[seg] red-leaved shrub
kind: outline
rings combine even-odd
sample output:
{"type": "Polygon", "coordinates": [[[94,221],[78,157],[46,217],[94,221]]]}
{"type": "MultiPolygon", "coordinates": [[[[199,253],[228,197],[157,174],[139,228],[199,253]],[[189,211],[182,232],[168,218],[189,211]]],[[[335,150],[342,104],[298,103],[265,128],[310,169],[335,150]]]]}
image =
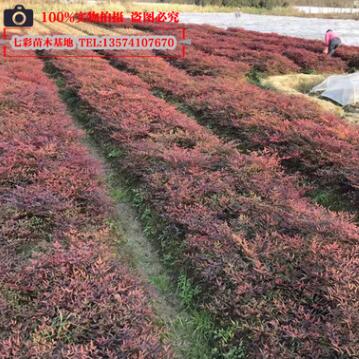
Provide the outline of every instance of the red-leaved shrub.
{"type": "Polygon", "coordinates": [[[37,59],[15,57],[10,60],[0,60],[0,208],[0,358],[157,358],[171,358],[171,353],[167,347],[161,344],[161,331],[154,323],[154,317],[148,305],[149,298],[143,286],[112,253],[113,249],[109,247],[111,233],[104,221],[110,216],[112,205],[105,195],[102,168],[82,143],[83,135],[73,124],[57,95],[57,87],[43,74],[43,62],[37,59]]]}
{"type": "Polygon", "coordinates": [[[305,199],[296,185],[297,177],[283,174],[275,156],[239,153],[233,144],[225,143],[171,105],[151,94],[151,87],[137,77],[114,69],[103,59],[87,59],[57,58],[52,61],[65,77],[66,83],[86,104],[93,117],[92,128],[93,134],[123,150],[123,156],[117,159],[120,171],[127,171],[147,205],[156,212],[173,232],[163,239],[162,245],[182,247],[182,253],[175,263],[186,267],[192,279],[202,289],[201,298],[202,307],[210,311],[223,326],[230,325],[234,334],[229,344],[237,346],[243,343],[250,357],[292,358],[297,357],[326,358],[357,355],[359,350],[355,335],[359,321],[357,307],[358,230],[344,214],[339,215],[312,204],[305,199]]]}
{"type": "Polygon", "coordinates": [[[154,88],[158,88],[175,97],[199,114],[203,121],[215,128],[226,137],[237,140],[240,147],[246,150],[262,150],[268,147],[279,156],[284,166],[292,171],[298,171],[321,186],[339,188],[345,192],[349,190],[353,195],[353,202],[358,203],[358,193],[359,173],[357,168],[359,135],[358,129],[333,115],[321,111],[317,105],[301,97],[284,95],[260,88],[252,84],[247,83],[245,79],[215,78],[204,76],[190,77],[183,71],[174,68],[162,59],[130,58],[121,58],[114,61],[136,73],[154,88]]]}

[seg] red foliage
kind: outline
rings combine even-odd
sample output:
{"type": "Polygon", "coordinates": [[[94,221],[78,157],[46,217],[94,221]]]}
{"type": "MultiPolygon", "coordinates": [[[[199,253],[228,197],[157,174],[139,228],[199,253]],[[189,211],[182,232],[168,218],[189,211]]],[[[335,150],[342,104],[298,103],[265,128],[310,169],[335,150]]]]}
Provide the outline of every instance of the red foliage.
{"type": "Polygon", "coordinates": [[[336,55],[337,56],[348,63],[348,67],[354,69],[359,69],[359,52],[358,47],[350,47],[342,46],[337,50],[336,55]]]}
{"type": "Polygon", "coordinates": [[[258,49],[272,51],[287,56],[297,64],[301,66],[302,70],[314,70],[320,72],[333,72],[337,71],[341,72],[351,68],[355,68],[355,64],[349,61],[352,59],[339,54],[354,51],[353,57],[358,57],[358,48],[352,47],[342,46],[333,59],[322,54],[324,46],[324,42],[316,40],[311,40],[292,37],[279,35],[274,33],[267,34],[239,29],[230,29],[226,31],[217,32],[224,36],[229,36],[233,44],[233,34],[237,35],[239,42],[251,48],[255,47],[258,49]]]}
{"type": "Polygon", "coordinates": [[[193,47],[190,47],[186,52],[185,57],[180,56],[174,59],[169,60],[177,66],[183,69],[191,75],[196,76],[202,75],[213,76],[221,76],[240,77],[249,71],[251,67],[249,63],[232,61],[222,56],[218,56],[211,54],[204,53],[204,52],[193,47]]]}
{"type": "MultiPolygon", "coordinates": [[[[322,54],[324,43],[321,41],[304,39],[280,35],[273,33],[263,33],[239,29],[235,29],[221,30],[215,27],[207,25],[187,25],[186,35],[192,40],[194,47],[211,55],[222,56],[226,57],[237,62],[244,63],[261,71],[271,74],[296,72],[301,71],[334,72],[342,72],[349,69],[358,68],[358,48],[352,47],[342,46],[334,58],[322,54]]],[[[136,24],[133,26],[141,30],[152,31],[158,33],[164,33],[165,31],[157,26],[150,24],[136,24]]],[[[176,32],[184,25],[173,24],[168,26],[176,32]]]]}
{"type": "MultiPolygon", "coordinates": [[[[237,77],[243,75],[249,71],[251,67],[249,64],[242,62],[235,62],[223,56],[218,56],[206,53],[190,45],[185,52],[185,56],[183,56],[181,46],[179,51],[174,52],[172,51],[157,51],[159,54],[172,56],[167,59],[185,70],[191,75],[196,76],[202,75],[215,76],[224,76],[237,77]]],[[[182,36],[182,31],[183,25],[179,26],[173,25],[173,30],[169,32],[169,30],[149,24],[134,24],[142,30],[150,30],[162,35],[172,34],[178,37],[182,36]]],[[[121,35],[121,31],[117,30],[123,26],[112,26],[113,31],[121,35]]],[[[121,53],[131,54],[131,52],[127,51],[121,53]]],[[[153,54],[151,52],[147,52],[148,56],[153,54]]],[[[137,53],[133,53],[135,56],[137,53]]]]}
{"type": "Polygon", "coordinates": [[[73,231],[64,237],[71,243],[65,246],[57,242],[50,246],[45,254],[37,254],[27,265],[20,265],[15,272],[9,273],[2,280],[7,282],[2,289],[6,294],[5,298],[11,298],[6,302],[0,302],[0,327],[6,334],[6,338],[0,341],[0,358],[34,358],[47,357],[76,358],[109,358],[128,357],[169,358],[170,352],[165,357],[154,327],[148,320],[152,315],[148,307],[148,299],[138,283],[120,266],[109,255],[109,250],[91,235],[87,236],[73,231]],[[13,306],[13,300],[18,300],[17,305],[13,306]]]}
{"type": "Polygon", "coordinates": [[[341,72],[352,66],[349,62],[346,63],[339,58],[332,58],[322,54],[324,44],[316,40],[308,40],[271,34],[267,34],[242,30],[234,31],[218,31],[214,33],[208,34],[196,27],[194,30],[190,29],[189,32],[194,39],[194,45],[200,47],[202,50],[219,55],[223,52],[223,55],[242,62],[242,58],[248,50],[260,51],[256,57],[265,54],[266,59],[262,60],[265,64],[268,61],[279,63],[275,66],[280,66],[280,62],[284,62],[278,71],[274,65],[273,69],[270,64],[267,65],[268,69],[264,68],[268,73],[280,73],[298,71],[294,66],[293,62],[301,67],[301,71],[336,72],[341,72]],[[283,55],[288,57],[286,64],[283,55]],[[287,70],[284,68],[287,64],[287,70]]]}
{"type": "Polygon", "coordinates": [[[254,69],[260,71],[270,74],[286,73],[291,72],[298,72],[299,68],[294,62],[281,55],[281,53],[271,46],[267,46],[257,42],[253,42],[249,40],[243,40],[235,37],[215,35],[207,36],[200,35],[197,31],[189,30],[189,35],[193,40],[194,46],[209,54],[213,54],[219,56],[225,56],[236,62],[242,62],[254,69]]]}
{"type": "Polygon", "coordinates": [[[110,233],[104,222],[110,214],[108,209],[111,205],[104,192],[104,184],[100,179],[103,174],[98,162],[91,157],[87,149],[81,143],[83,136],[66,113],[66,107],[58,100],[56,87],[42,72],[43,64],[39,59],[14,59],[0,62],[1,130],[0,155],[0,358],[7,358],[108,358],[129,357],[167,358],[171,355],[160,344],[160,332],[153,322],[153,316],[148,306],[148,295],[141,289],[143,285],[134,279],[122,264],[110,254],[112,250],[104,243],[110,239],[110,233]]]}
{"type": "Polygon", "coordinates": [[[317,54],[304,49],[288,49],[290,50],[285,50],[283,54],[294,61],[300,66],[302,70],[307,71],[314,70],[321,73],[328,73],[337,71],[342,72],[346,71],[343,61],[337,58],[329,57],[323,54],[317,54]]]}
{"type": "Polygon", "coordinates": [[[234,61],[234,63],[244,64],[250,68],[270,74],[276,74],[292,72],[298,72],[299,68],[294,62],[283,56],[277,51],[270,46],[266,49],[257,42],[245,41],[234,36],[230,37],[229,34],[225,36],[211,33],[212,34],[204,34],[202,30],[190,27],[187,31],[189,36],[192,40],[194,47],[203,51],[202,57],[216,55],[217,58],[221,56],[226,57],[234,61]]]}
{"type": "Polygon", "coordinates": [[[215,45],[210,45],[214,48],[209,47],[207,42],[204,41],[197,45],[201,50],[209,55],[213,54],[218,57],[221,56],[229,58],[234,61],[240,63],[244,63],[252,69],[270,74],[284,74],[292,72],[298,72],[300,68],[293,62],[279,54],[273,54],[273,52],[260,50],[260,51],[243,48],[241,49],[225,48],[215,47],[215,45]]]}
{"type": "MultiPolygon", "coordinates": [[[[356,305],[356,269],[358,265],[358,229],[347,221],[343,215],[337,215],[309,203],[295,186],[296,178],[284,176],[275,157],[240,154],[232,144],[227,144],[164,101],[153,96],[149,86],[134,76],[116,70],[103,60],[97,59],[92,61],[67,58],[53,60],[66,77],[68,84],[75,87],[80,97],[87,102],[98,119],[93,128],[104,139],[124,150],[125,157],[118,159],[119,168],[135,178],[148,205],[157,212],[168,225],[183,234],[184,256],[181,262],[191,268],[191,276],[202,288],[202,305],[213,313],[224,324],[239,322],[233,341],[234,346],[243,340],[252,357],[334,357],[342,354],[348,356],[359,352],[354,338],[359,321],[356,305]]],[[[153,68],[161,61],[150,60],[153,68]]],[[[141,59],[133,59],[137,63],[141,63],[141,59]]],[[[170,236],[167,241],[176,241],[170,236]]]]}
{"type": "Polygon", "coordinates": [[[358,193],[359,175],[356,164],[359,158],[358,144],[359,140],[359,130],[354,126],[347,124],[337,117],[321,112],[317,105],[303,98],[296,96],[287,96],[263,89],[248,83],[244,79],[214,78],[203,76],[192,78],[182,71],[172,67],[162,59],[151,60],[140,58],[124,58],[115,60],[138,74],[143,79],[155,88],[159,88],[181,100],[202,116],[204,121],[229,137],[240,141],[239,146],[247,150],[254,150],[270,148],[281,158],[282,164],[291,169],[298,170],[304,175],[317,181],[324,186],[340,187],[345,191],[349,188],[355,194],[353,200],[358,201],[358,193]]]}
{"type": "Polygon", "coordinates": [[[265,33],[240,29],[229,28],[228,31],[223,32],[222,30],[220,33],[222,35],[235,35],[241,39],[253,43],[261,42],[261,46],[265,45],[282,47],[284,44],[291,47],[297,48],[301,48],[317,53],[322,53],[323,46],[323,42],[318,40],[314,40],[299,38],[288,36],[280,35],[276,33],[265,33]]]}

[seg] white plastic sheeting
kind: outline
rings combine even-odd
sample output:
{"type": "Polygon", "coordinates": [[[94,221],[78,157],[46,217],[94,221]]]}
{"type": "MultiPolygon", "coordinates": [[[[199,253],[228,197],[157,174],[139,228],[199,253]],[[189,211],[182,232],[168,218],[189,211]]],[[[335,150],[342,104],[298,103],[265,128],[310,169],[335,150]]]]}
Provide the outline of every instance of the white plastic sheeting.
{"type": "Polygon", "coordinates": [[[296,6],[294,7],[301,11],[308,14],[337,14],[354,14],[359,13],[359,8],[347,8],[331,7],[311,6],[296,6]]]}
{"type": "Polygon", "coordinates": [[[327,29],[333,29],[341,38],[344,44],[359,46],[359,22],[355,20],[329,19],[303,18],[299,17],[279,16],[257,15],[242,13],[240,18],[236,17],[234,13],[180,13],[180,23],[208,24],[222,28],[234,27],[257,31],[266,33],[275,32],[279,34],[304,38],[311,39],[316,39],[324,41],[324,37],[327,29]]]}
{"type": "Polygon", "coordinates": [[[311,91],[313,93],[319,93],[323,97],[328,98],[343,106],[352,105],[359,103],[359,72],[347,75],[336,75],[328,77],[325,81],[314,87],[311,91]]]}

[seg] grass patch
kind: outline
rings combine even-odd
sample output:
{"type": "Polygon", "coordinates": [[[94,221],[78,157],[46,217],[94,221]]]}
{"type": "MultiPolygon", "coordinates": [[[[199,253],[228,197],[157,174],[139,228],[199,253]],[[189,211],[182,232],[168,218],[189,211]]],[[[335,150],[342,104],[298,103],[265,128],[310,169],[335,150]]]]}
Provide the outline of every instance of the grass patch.
{"type": "Polygon", "coordinates": [[[270,9],[262,7],[241,7],[240,10],[242,13],[258,15],[265,15],[286,16],[300,16],[305,13],[303,13],[294,7],[290,6],[286,7],[274,7],[270,9]]]}
{"type": "Polygon", "coordinates": [[[304,96],[311,101],[319,105],[323,111],[333,113],[340,117],[345,117],[345,111],[339,106],[332,102],[309,94],[312,88],[326,79],[329,76],[325,74],[291,74],[287,75],[278,75],[260,78],[259,85],[265,88],[274,90],[284,94],[293,95],[304,96]]]}
{"type": "Polygon", "coordinates": [[[251,83],[258,86],[261,86],[261,82],[263,77],[264,77],[264,73],[261,72],[254,68],[251,68],[251,69],[246,75],[247,80],[251,83]]]}
{"type": "Polygon", "coordinates": [[[311,193],[311,197],[315,203],[334,211],[344,211],[348,210],[347,206],[345,206],[345,203],[342,198],[338,193],[337,191],[325,189],[319,189],[311,193]]]}

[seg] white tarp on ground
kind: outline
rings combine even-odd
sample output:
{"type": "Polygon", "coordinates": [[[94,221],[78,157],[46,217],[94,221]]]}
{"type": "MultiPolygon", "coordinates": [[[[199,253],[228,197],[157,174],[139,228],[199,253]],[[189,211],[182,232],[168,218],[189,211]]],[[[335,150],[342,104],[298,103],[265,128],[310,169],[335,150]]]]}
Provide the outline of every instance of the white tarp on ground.
{"type": "Polygon", "coordinates": [[[322,97],[328,98],[343,106],[352,105],[359,103],[359,72],[354,73],[346,75],[336,75],[328,77],[325,81],[318,85],[314,87],[311,91],[313,93],[320,93],[322,97]]]}
{"type": "Polygon", "coordinates": [[[359,8],[347,8],[331,7],[311,6],[296,6],[294,7],[301,11],[308,14],[330,14],[334,13],[339,14],[354,14],[359,13],[359,8]]]}
{"type": "Polygon", "coordinates": [[[184,23],[207,24],[223,28],[235,27],[262,32],[275,32],[279,34],[311,39],[316,39],[324,41],[326,30],[332,29],[339,34],[344,44],[349,45],[354,45],[359,46],[359,22],[355,20],[327,19],[304,18],[298,17],[277,16],[242,14],[241,17],[236,17],[234,13],[180,13],[180,22],[184,23]]]}

